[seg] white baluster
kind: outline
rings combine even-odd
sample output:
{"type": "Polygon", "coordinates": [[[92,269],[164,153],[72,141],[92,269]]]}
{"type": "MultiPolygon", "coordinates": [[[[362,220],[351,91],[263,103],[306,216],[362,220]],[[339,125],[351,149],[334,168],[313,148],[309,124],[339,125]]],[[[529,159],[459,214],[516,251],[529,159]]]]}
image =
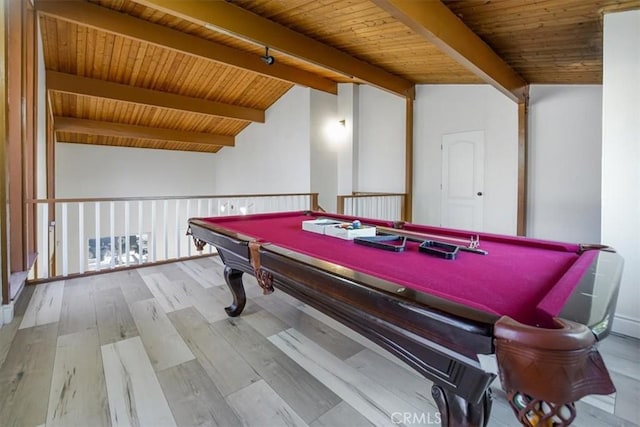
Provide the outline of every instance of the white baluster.
{"type": "Polygon", "coordinates": [[[164,256],[163,260],[167,260],[168,258],[168,201],[169,200],[165,199],[163,205],[163,232],[164,252],[164,256]]]}
{"type": "Polygon", "coordinates": [[[138,264],[141,264],[143,261],[143,232],[144,234],[143,227],[143,201],[139,200],[138,203],[138,264]]]}
{"type": "Polygon", "coordinates": [[[158,229],[156,219],[156,200],[152,200],[151,205],[151,226],[150,224],[151,232],[151,245],[150,258],[150,262],[156,262],[156,235],[158,229]]]}
{"type": "Polygon", "coordinates": [[[113,268],[115,267],[115,261],[117,257],[113,256],[119,252],[116,248],[115,239],[115,202],[111,201],[109,204],[110,229],[110,238],[111,254],[110,267],[113,268]]]}
{"type": "Polygon", "coordinates": [[[180,199],[175,199],[175,226],[176,236],[175,234],[176,240],[176,249],[175,258],[179,258],[181,255],[181,242],[180,227],[181,223],[180,218],[180,199]]]}
{"type": "Polygon", "coordinates": [[[130,265],[129,261],[130,257],[130,225],[129,227],[130,219],[130,204],[129,200],[124,202],[125,230],[125,253],[126,251],[125,258],[125,265],[128,266],[130,265]]]}
{"type": "Polygon", "coordinates": [[[68,240],[67,236],[68,230],[67,219],[67,203],[62,203],[61,206],[62,210],[61,217],[62,215],[61,224],[61,229],[62,251],[62,275],[67,277],[68,273],[68,240]]]}
{"type": "Polygon", "coordinates": [[[84,203],[80,202],[78,205],[78,251],[79,273],[85,273],[85,248],[86,244],[84,234],[84,203]]]}
{"type": "Polygon", "coordinates": [[[95,202],[95,247],[96,271],[99,271],[101,268],[101,240],[100,219],[101,207],[100,202],[95,202]]]}

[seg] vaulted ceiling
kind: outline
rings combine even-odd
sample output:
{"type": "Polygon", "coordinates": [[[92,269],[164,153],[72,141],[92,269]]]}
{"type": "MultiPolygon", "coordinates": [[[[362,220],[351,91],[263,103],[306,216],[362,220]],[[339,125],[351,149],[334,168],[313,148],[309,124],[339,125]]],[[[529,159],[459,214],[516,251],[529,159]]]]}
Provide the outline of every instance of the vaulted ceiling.
{"type": "Polygon", "coordinates": [[[235,136],[251,123],[265,121],[265,110],[296,84],[335,94],[339,83],[352,82],[372,85],[397,95],[412,98],[415,84],[490,83],[516,102],[523,102],[528,83],[599,84],[602,79],[602,14],[607,11],[640,8],[640,0],[468,0],[229,0],[112,0],[72,1],[36,0],[43,46],[49,108],[57,141],[61,142],[209,152],[233,145],[235,136]],[[269,65],[265,59],[267,46],[275,62],[269,65]]]}

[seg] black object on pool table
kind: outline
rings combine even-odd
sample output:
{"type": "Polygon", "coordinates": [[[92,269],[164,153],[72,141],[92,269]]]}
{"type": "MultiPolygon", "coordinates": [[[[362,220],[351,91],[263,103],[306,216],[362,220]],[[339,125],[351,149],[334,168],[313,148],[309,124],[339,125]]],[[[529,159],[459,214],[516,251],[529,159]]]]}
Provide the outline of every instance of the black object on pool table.
{"type": "Polygon", "coordinates": [[[445,259],[450,260],[454,260],[456,256],[460,246],[443,243],[431,240],[425,240],[419,247],[419,251],[427,254],[436,256],[445,259]]]}
{"type": "Polygon", "coordinates": [[[382,236],[362,237],[357,237],[354,239],[354,243],[362,245],[395,252],[401,252],[405,250],[407,238],[403,236],[387,235],[380,235],[382,236]]]}

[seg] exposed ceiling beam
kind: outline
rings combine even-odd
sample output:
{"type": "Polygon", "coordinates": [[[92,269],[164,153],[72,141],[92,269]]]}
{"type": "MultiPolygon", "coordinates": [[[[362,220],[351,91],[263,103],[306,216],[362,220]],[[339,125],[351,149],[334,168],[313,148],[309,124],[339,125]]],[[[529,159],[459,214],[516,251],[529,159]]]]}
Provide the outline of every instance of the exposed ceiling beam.
{"type": "Polygon", "coordinates": [[[524,102],[527,82],[517,73],[495,52],[478,36],[470,29],[452,12],[444,4],[437,0],[424,1],[406,0],[371,0],[376,4],[404,24],[436,46],[443,52],[457,61],[486,82],[490,84],[516,102],[524,102]]]}
{"type": "Polygon", "coordinates": [[[279,63],[268,66],[260,59],[260,55],[248,53],[156,24],[86,2],[37,0],[36,7],[39,13],[44,15],[151,44],[168,49],[251,71],[270,77],[334,94],[337,94],[337,84],[330,80],[316,75],[312,73],[279,63]]]}
{"type": "Polygon", "coordinates": [[[137,140],[134,145],[129,144],[121,145],[119,143],[102,139],[97,139],[90,141],[59,141],[59,143],[66,144],[79,144],[95,146],[120,147],[129,148],[163,150],[187,152],[196,152],[213,154],[218,152],[223,147],[209,144],[187,143],[185,145],[179,142],[177,146],[175,142],[165,142],[158,144],[158,141],[146,140],[137,140]]]}
{"type": "Polygon", "coordinates": [[[185,112],[204,114],[227,118],[263,123],[265,119],[265,114],[263,110],[249,108],[209,101],[203,99],[184,96],[105,81],[52,71],[46,71],[46,89],[60,92],[88,96],[169,109],[185,112]]]}
{"type": "Polygon", "coordinates": [[[363,61],[357,59],[344,52],[299,33],[277,23],[262,17],[225,1],[149,0],[133,0],[138,3],[204,26],[213,27],[238,37],[282,52],[367,83],[382,89],[405,97],[414,98],[414,84],[410,81],[363,61]]]}
{"type": "Polygon", "coordinates": [[[54,130],[57,132],[66,132],[113,137],[132,138],[178,142],[183,142],[201,144],[224,146],[235,146],[235,138],[231,136],[218,135],[206,133],[182,131],[171,129],[150,127],[84,119],[56,116],[54,119],[54,130]]]}

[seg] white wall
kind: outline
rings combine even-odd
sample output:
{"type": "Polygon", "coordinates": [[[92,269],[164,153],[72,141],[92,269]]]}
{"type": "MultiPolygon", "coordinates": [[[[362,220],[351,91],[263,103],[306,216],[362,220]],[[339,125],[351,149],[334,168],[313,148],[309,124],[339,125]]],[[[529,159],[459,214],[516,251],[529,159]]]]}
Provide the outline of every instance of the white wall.
{"type": "Polygon", "coordinates": [[[339,119],[337,115],[337,96],[311,89],[310,116],[310,185],[311,191],[319,193],[319,205],[328,212],[336,212],[336,203],[338,192],[338,153],[343,136],[336,127],[339,119]]]}
{"type": "Polygon", "coordinates": [[[602,124],[602,85],[532,85],[530,89],[529,120],[529,176],[527,226],[527,236],[573,242],[600,243],[600,216],[602,124]]]}
{"type": "Polygon", "coordinates": [[[512,234],[516,234],[517,206],[517,155],[518,144],[517,105],[492,87],[488,85],[417,85],[414,117],[414,177],[413,222],[427,224],[440,225],[441,213],[440,205],[441,163],[441,142],[443,134],[468,131],[485,130],[484,197],[484,231],[512,234]]]}
{"type": "Polygon", "coordinates": [[[57,198],[80,198],[196,195],[208,195],[216,193],[214,170],[214,158],[215,154],[101,146],[66,143],[57,143],[56,147],[55,176],[57,198]]]}
{"type": "Polygon", "coordinates": [[[614,331],[640,338],[640,67],[640,10],[604,14],[603,128],[602,177],[602,240],[615,248],[625,259],[625,265],[618,302],[616,317],[613,326],[614,331]]]}
{"type": "Polygon", "coordinates": [[[351,194],[353,190],[358,188],[358,168],[359,116],[359,97],[360,85],[351,83],[338,83],[337,108],[338,120],[345,120],[345,125],[344,134],[342,140],[337,148],[338,164],[337,178],[338,182],[338,194],[343,195],[351,194]]]}
{"type": "Polygon", "coordinates": [[[354,190],[366,192],[405,192],[405,157],[406,125],[405,114],[406,108],[404,98],[385,92],[370,86],[362,85],[359,89],[358,113],[357,176],[357,186],[354,190]]]}
{"type": "Polygon", "coordinates": [[[252,123],[236,137],[236,146],[232,148],[224,148],[217,153],[213,166],[210,172],[215,178],[218,194],[244,194],[306,192],[310,192],[310,89],[294,87],[266,111],[265,123],[252,123]]]}

